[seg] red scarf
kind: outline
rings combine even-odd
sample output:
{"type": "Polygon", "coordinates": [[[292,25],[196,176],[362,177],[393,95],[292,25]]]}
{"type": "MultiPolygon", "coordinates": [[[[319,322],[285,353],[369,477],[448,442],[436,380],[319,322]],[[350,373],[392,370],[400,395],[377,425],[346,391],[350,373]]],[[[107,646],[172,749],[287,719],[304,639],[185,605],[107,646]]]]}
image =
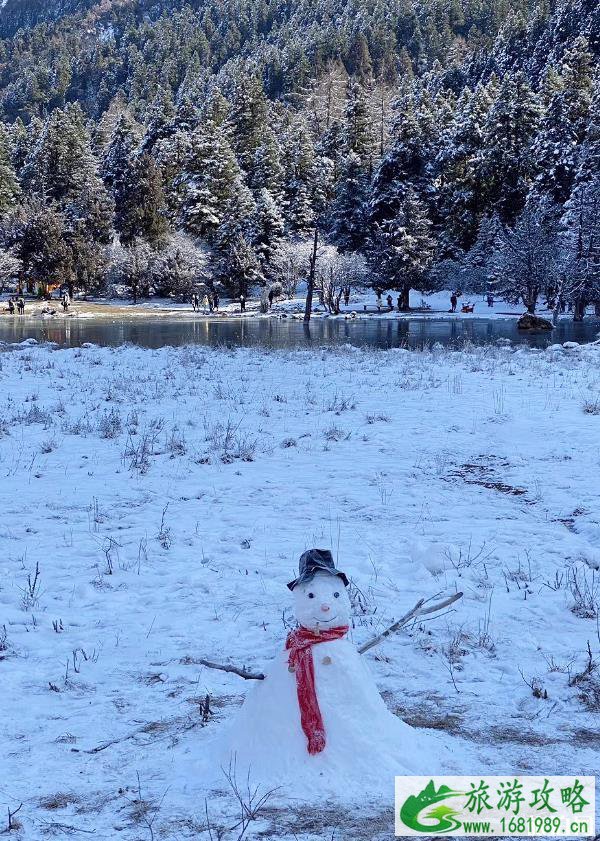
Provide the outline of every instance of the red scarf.
{"type": "Polygon", "coordinates": [[[326,742],[325,731],[316,693],[312,645],[342,638],[349,630],[348,625],[334,628],[326,629],[318,633],[302,627],[290,632],[286,640],[286,648],[289,652],[288,664],[291,670],[295,671],[297,691],[302,728],[308,740],[308,750],[311,755],[318,753],[324,749],[326,742]]]}

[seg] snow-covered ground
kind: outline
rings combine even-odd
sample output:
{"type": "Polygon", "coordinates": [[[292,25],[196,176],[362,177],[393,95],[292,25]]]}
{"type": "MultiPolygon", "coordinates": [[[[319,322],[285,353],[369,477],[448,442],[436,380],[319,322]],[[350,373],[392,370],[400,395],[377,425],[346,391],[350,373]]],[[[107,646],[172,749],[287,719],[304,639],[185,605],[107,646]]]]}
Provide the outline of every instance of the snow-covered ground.
{"type": "MultiPolygon", "coordinates": [[[[16,808],[14,838],[81,837],[92,831],[98,839],[239,839],[239,806],[231,792],[211,789],[202,770],[208,746],[235,713],[250,685],[241,678],[198,665],[199,657],[259,669],[282,644],[290,622],[291,595],[286,586],[305,547],[329,547],[354,584],[353,640],[359,644],[409,609],[420,597],[464,591],[454,610],[432,622],[418,622],[365,655],[390,709],[415,728],[428,729],[451,754],[455,773],[599,773],[600,645],[598,610],[600,599],[600,345],[538,350],[491,346],[456,352],[362,351],[347,346],[317,351],[103,348],[60,349],[25,344],[2,347],[0,425],[1,494],[0,663],[2,710],[0,721],[0,815],[16,808]]],[[[302,839],[388,839],[393,833],[392,781],[381,780],[381,799],[359,805],[301,803],[289,789],[274,794],[248,828],[246,838],[302,839]]]]}

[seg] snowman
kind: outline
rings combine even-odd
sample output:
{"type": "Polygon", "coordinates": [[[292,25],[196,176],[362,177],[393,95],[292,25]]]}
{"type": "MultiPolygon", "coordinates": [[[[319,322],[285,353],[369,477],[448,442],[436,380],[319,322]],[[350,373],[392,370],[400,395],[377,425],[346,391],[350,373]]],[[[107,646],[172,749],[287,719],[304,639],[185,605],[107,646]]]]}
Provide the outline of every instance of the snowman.
{"type": "Polygon", "coordinates": [[[281,786],[298,796],[337,795],[347,799],[362,797],[367,793],[389,796],[395,775],[438,772],[441,749],[433,737],[421,734],[389,711],[378,691],[367,664],[348,637],[351,611],[346,574],[336,568],[330,550],[311,549],[301,556],[298,577],[287,585],[292,592],[298,628],[289,633],[284,647],[266,670],[265,679],[254,686],[213,757],[222,769],[234,767],[239,778],[281,786]]]}

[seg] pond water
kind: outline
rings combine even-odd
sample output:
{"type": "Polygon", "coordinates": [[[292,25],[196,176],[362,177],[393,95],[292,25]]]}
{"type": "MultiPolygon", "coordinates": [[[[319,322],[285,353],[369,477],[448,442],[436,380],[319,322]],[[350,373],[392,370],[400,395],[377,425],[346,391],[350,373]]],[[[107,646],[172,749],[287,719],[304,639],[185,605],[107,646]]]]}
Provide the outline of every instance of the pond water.
{"type": "Polygon", "coordinates": [[[577,324],[569,319],[561,320],[553,331],[525,332],[517,330],[516,319],[454,318],[421,318],[345,320],[314,318],[308,327],[296,319],[225,318],[212,320],[182,316],[129,318],[121,317],[47,319],[10,316],[0,317],[0,341],[17,342],[30,338],[73,347],[89,342],[105,346],[116,346],[127,343],[150,348],[190,344],[244,346],[262,346],[280,348],[329,344],[347,344],[383,349],[398,347],[418,349],[437,342],[447,346],[461,346],[466,340],[478,345],[509,339],[513,342],[543,348],[550,344],[571,341],[583,343],[595,340],[600,332],[600,320],[593,318],[577,324]]]}

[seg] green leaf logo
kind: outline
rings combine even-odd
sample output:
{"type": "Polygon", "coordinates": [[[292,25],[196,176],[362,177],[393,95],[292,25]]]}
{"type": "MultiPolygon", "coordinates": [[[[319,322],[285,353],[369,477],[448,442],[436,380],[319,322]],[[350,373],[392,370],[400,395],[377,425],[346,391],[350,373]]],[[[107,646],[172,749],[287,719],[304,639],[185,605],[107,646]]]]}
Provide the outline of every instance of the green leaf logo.
{"type": "Polygon", "coordinates": [[[460,821],[456,819],[457,811],[443,802],[453,797],[464,795],[464,792],[455,791],[443,785],[436,791],[433,780],[431,780],[417,796],[410,795],[403,804],[400,811],[400,819],[407,826],[414,830],[430,834],[451,831],[457,829],[462,825],[460,821]]]}

